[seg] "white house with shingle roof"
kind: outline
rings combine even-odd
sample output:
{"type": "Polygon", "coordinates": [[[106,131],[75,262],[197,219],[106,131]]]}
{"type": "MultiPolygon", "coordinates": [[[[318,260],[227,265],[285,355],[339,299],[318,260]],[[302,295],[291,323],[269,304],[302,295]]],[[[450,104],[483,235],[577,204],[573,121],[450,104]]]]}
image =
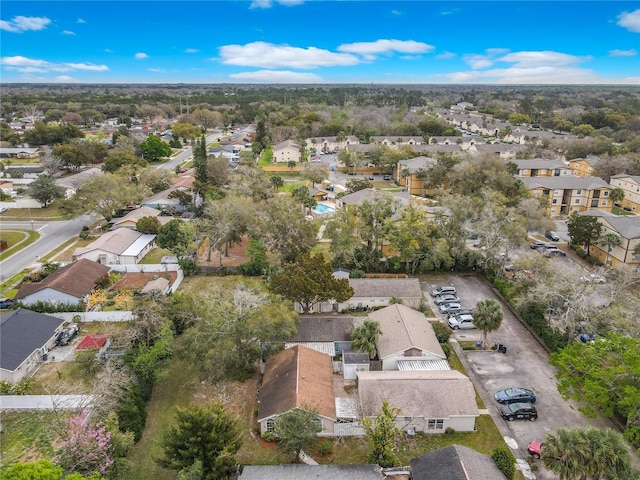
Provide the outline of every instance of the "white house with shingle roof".
{"type": "Polygon", "coordinates": [[[77,261],[84,258],[90,260],[106,265],[119,264],[137,264],[151,249],[155,247],[155,241],[156,235],[144,234],[126,228],[122,228],[107,232],[90,244],[85,247],[76,248],[73,253],[73,260],[77,261]]]}
{"type": "Polygon", "coordinates": [[[445,370],[441,371],[357,371],[358,399],[362,417],[372,419],[380,414],[384,401],[388,402],[390,407],[400,409],[396,418],[397,426],[404,431],[431,433],[444,433],[448,427],[458,432],[468,432],[475,431],[475,420],[479,415],[473,384],[468,377],[455,370],[445,370]]]}
{"type": "Polygon", "coordinates": [[[286,163],[290,161],[299,162],[302,160],[302,149],[300,144],[291,140],[286,140],[275,145],[273,151],[273,163],[286,163]]]}
{"type": "Polygon", "coordinates": [[[401,362],[434,362],[443,369],[449,369],[445,354],[435,334],[433,327],[423,313],[401,304],[395,304],[368,314],[369,319],[379,323],[382,332],[376,346],[379,360],[382,362],[382,371],[399,370],[401,362]]]}

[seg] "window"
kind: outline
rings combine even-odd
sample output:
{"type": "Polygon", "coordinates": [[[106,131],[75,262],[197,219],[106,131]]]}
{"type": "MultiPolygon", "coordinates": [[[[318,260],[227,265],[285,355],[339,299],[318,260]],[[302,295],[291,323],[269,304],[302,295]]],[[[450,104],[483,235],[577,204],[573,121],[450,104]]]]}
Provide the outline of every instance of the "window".
{"type": "Polygon", "coordinates": [[[555,213],[556,211],[556,209],[555,208],[551,208],[550,211],[551,213],[555,213]]]}
{"type": "Polygon", "coordinates": [[[552,202],[552,204],[555,204],[553,205],[557,204],[558,200],[559,199],[553,199],[552,202]]]}
{"type": "Polygon", "coordinates": [[[607,201],[605,200],[602,201],[602,206],[607,206],[607,201]]]}
{"type": "Polygon", "coordinates": [[[313,424],[322,431],[323,430],[323,426],[322,422],[320,418],[317,417],[312,420],[312,422],[313,424]]]}
{"type": "Polygon", "coordinates": [[[579,204],[580,203],[580,199],[575,199],[575,204],[579,204]]]}
{"type": "Polygon", "coordinates": [[[440,429],[440,430],[444,428],[444,420],[442,419],[432,419],[428,420],[428,429],[431,430],[436,430],[440,429]]]}
{"type": "Polygon", "coordinates": [[[604,197],[608,197],[609,195],[609,191],[604,191],[603,194],[604,197]]]}
{"type": "Polygon", "coordinates": [[[591,207],[597,207],[598,205],[598,200],[596,199],[591,201],[591,207]]]}
{"type": "Polygon", "coordinates": [[[266,431],[269,432],[273,433],[275,429],[275,420],[272,418],[266,420],[266,431]]]}
{"type": "Polygon", "coordinates": [[[581,189],[577,189],[576,194],[579,195],[582,193],[581,189]]]}

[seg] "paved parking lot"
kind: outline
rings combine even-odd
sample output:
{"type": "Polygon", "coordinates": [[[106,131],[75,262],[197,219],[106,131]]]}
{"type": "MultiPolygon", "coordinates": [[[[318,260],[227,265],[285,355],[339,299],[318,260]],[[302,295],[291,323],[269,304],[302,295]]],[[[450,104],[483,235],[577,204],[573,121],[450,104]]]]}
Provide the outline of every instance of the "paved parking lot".
{"type": "MultiPolygon", "coordinates": [[[[575,428],[593,426],[604,428],[613,426],[605,419],[590,419],[581,414],[574,403],[563,400],[556,389],[555,368],[548,364],[548,353],[501,301],[495,294],[491,287],[480,275],[458,275],[447,278],[455,286],[463,307],[472,309],[478,301],[491,297],[503,305],[504,319],[500,328],[496,331],[489,334],[488,343],[504,344],[508,349],[505,354],[495,351],[463,351],[461,359],[471,379],[498,427],[517,458],[525,459],[527,446],[530,441],[544,439],[545,435],[560,427],[575,428]],[[502,419],[499,413],[499,405],[492,396],[498,390],[517,386],[529,388],[537,394],[538,421],[532,422],[524,420],[509,422],[502,419]]],[[[480,330],[454,331],[452,339],[478,341],[480,337],[480,330]]],[[[535,475],[537,479],[555,479],[554,475],[541,469],[535,475]]],[[[445,321],[444,315],[437,313],[440,318],[445,321]]]]}

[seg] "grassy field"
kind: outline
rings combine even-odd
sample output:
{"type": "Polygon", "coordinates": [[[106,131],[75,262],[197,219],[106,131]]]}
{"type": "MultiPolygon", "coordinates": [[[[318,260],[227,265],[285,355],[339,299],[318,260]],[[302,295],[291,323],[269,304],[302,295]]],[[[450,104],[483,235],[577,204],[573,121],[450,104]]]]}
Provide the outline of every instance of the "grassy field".
{"type": "Polygon", "coordinates": [[[145,256],[139,263],[142,264],[159,264],[163,256],[173,256],[173,253],[170,251],[165,249],[159,248],[155,248],[147,254],[145,256]]]}
{"type": "Polygon", "coordinates": [[[0,240],[6,240],[8,248],[0,253],[0,260],[3,260],[13,254],[25,247],[35,242],[40,237],[39,233],[33,230],[8,230],[4,229],[0,231],[0,240]]]}
{"type": "Polygon", "coordinates": [[[7,219],[24,221],[32,219],[40,221],[41,220],[64,220],[65,218],[62,212],[55,203],[45,208],[37,208],[9,209],[6,213],[2,215],[2,218],[7,219]]]}

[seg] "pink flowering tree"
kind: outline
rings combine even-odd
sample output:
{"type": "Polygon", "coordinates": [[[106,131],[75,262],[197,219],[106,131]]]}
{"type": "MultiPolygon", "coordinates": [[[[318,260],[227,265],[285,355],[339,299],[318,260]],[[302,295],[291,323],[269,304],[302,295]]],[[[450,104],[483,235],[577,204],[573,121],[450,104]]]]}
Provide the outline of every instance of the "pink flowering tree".
{"type": "Polygon", "coordinates": [[[76,472],[84,475],[96,473],[105,474],[114,463],[113,447],[111,439],[111,433],[102,422],[94,423],[88,422],[85,416],[80,414],[73,417],[69,420],[69,426],[64,435],[62,445],[58,452],[57,462],[66,472],[76,472]]]}

